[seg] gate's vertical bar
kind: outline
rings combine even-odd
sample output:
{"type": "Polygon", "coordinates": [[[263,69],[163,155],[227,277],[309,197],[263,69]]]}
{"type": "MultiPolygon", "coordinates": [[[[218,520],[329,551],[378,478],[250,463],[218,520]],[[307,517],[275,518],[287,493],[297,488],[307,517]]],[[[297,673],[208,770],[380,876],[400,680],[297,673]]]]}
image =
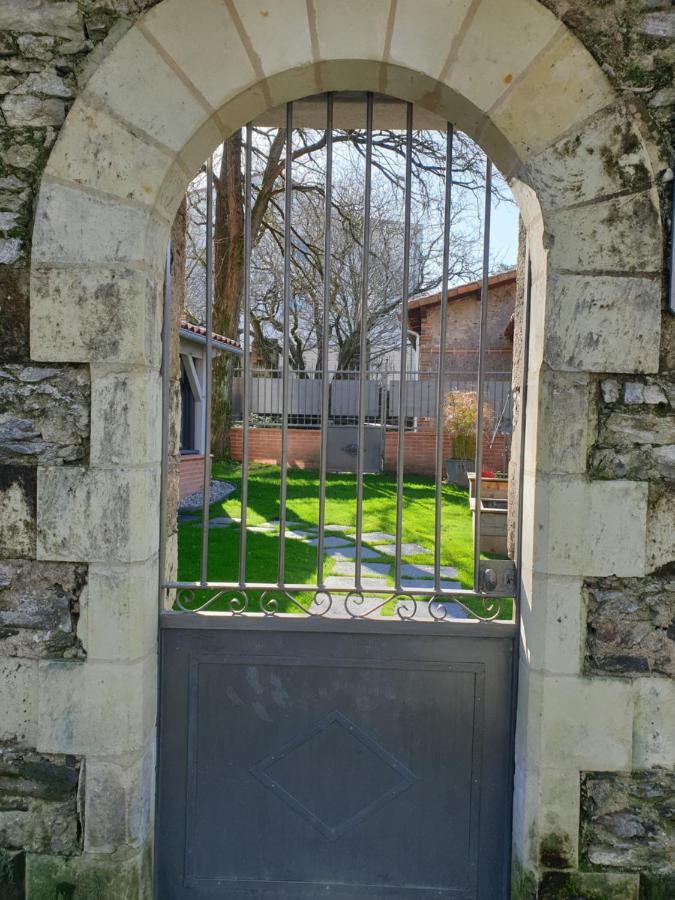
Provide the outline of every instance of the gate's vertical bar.
{"type": "MultiPolygon", "coordinates": [[[[511,726],[509,759],[515,759],[515,753],[519,674],[520,627],[522,600],[522,545],[525,442],[527,423],[527,407],[529,367],[530,320],[532,281],[529,240],[526,239],[525,252],[523,310],[521,321],[521,356],[519,438],[518,503],[516,533],[516,579],[514,618],[516,630],[513,640],[513,648],[511,682],[511,726]]],[[[513,789],[507,793],[509,800],[503,825],[507,830],[511,828],[513,812],[513,789]]],[[[512,853],[507,855],[507,871],[506,884],[511,884],[512,853]]]]}
{"type": "Polygon", "coordinates": [[[286,107],[286,147],[284,201],[284,264],[283,287],[283,330],[282,353],[282,432],[281,436],[279,533],[277,582],[280,587],[284,584],[287,481],[287,455],[289,404],[289,349],[290,345],[291,253],[292,161],[293,104],[289,102],[286,107]]]}
{"type": "Polygon", "coordinates": [[[159,610],[163,610],[163,583],[166,577],[166,552],[168,521],[168,462],[169,440],[170,378],[170,360],[172,321],[171,311],[172,301],[171,270],[171,244],[169,241],[166,252],[163,300],[162,359],[162,409],[160,499],[160,533],[159,556],[159,594],[158,598],[159,610]]]}
{"type": "Polygon", "coordinates": [[[333,121],[333,95],[329,92],[326,96],[326,158],[325,203],[324,266],[322,337],[322,357],[321,361],[322,381],[320,448],[320,474],[317,552],[317,584],[323,588],[325,512],[328,430],[329,394],[328,361],[329,357],[330,301],[331,217],[332,205],[333,121]]]}
{"type": "MultiPolygon", "coordinates": [[[[401,588],[401,555],[402,533],[404,457],[405,425],[407,409],[407,360],[408,326],[409,275],[410,257],[411,217],[413,103],[406,103],[406,148],[404,218],[404,246],[401,314],[401,344],[399,374],[399,408],[397,458],[395,554],[395,588],[398,592],[401,588]]],[[[386,432],[384,436],[386,450],[386,432]]]]}
{"type": "Polygon", "coordinates": [[[481,587],[480,579],[481,502],[481,497],[483,434],[483,408],[485,353],[487,338],[487,320],[489,296],[489,269],[491,210],[492,173],[492,162],[488,158],[486,166],[484,224],[483,246],[481,304],[478,363],[477,405],[476,426],[475,479],[474,536],[474,591],[478,593],[481,587]]]}
{"type": "Polygon", "coordinates": [[[361,300],[360,319],[359,385],[358,398],[357,448],[357,502],[355,539],[356,543],[355,556],[355,586],[361,591],[363,493],[366,391],[368,304],[371,202],[372,160],[373,98],[372,92],[367,92],[365,187],[363,239],[361,300]]]}
{"type": "Polygon", "coordinates": [[[526,241],[525,256],[525,274],[521,331],[522,335],[521,342],[520,402],[519,441],[518,500],[516,531],[516,571],[517,583],[516,596],[519,597],[520,578],[522,570],[522,534],[524,505],[523,500],[525,456],[525,442],[529,368],[529,343],[531,287],[532,280],[529,241],[526,241]]]}
{"type": "Polygon", "coordinates": [[[443,419],[443,405],[445,386],[445,363],[447,320],[447,302],[449,274],[450,234],[452,202],[452,176],[454,133],[453,125],[448,122],[446,132],[446,156],[443,240],[443,267],[441,289],[439,345],[436,400],[435,487],[434,574],[434,590],[439,593],[441,586],[440,575],[441,557],[442,493],[443,439],[444,424],[443,419]]]}
{"type": "Polygon", "coordinates": [[[211,471],[211,399],[212,377],[212,335],[213,331],[212,318],[213,290],[213,159],[211,155],[207,160],[206,173],[206,312],[205,322],[206,328],[204,390],[205,413],[204,418],[204,468],[203,491],[201,549],[200,581],[204,585],[208,579],[208,529],[211,471]]]}
{"type": "Polygon", "coordinates": [[[240,587],[244,589],[246,577],[247,523],[249,456],[249,424],[251,383],[250,360],[250,291],[251,237],[252,129],[250,122],[246,127],[245,172],[244,249],[243,320],[242,399],[242,455],[239,572],[238,576],[240,587]]]}

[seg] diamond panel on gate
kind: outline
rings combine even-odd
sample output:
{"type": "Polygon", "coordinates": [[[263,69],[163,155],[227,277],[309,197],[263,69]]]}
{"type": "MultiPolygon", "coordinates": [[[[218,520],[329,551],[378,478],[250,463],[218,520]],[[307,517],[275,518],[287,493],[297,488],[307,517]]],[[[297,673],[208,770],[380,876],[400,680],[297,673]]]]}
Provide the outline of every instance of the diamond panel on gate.
{"type": "Polygon", "coordinates": [[[335,840],[346,831],[387,804],[418,780],[417,776],[362,729],[337,710],[318,722],[307,731],[252,767],[251,773],[273,793],[308,821],[329,840],[335,840]],[[356,793],[358,802],[349,802],[356,793]]]}

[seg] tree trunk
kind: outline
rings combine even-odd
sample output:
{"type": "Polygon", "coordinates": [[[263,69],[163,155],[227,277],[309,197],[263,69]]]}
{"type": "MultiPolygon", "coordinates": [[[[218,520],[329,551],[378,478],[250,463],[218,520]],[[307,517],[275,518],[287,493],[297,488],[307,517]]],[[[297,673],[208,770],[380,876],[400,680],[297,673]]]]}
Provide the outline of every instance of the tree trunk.
{"type": "MultiPolygon", "coordinates": [[[[220,175],[216,182],[216,201],[214,233],[214,287],[213,326],[215,331],[229,338],[237,339],[244,275],[244,224],[242,159],[242,133],[239,129],[224,144],[220,175]]],[[[219,353],[213,358],[211,444],[214,455],[221,459],[229,452],[229,431],[231,419],[231,404],[233,369],[233,358],[231,354],[219,353]]]]}

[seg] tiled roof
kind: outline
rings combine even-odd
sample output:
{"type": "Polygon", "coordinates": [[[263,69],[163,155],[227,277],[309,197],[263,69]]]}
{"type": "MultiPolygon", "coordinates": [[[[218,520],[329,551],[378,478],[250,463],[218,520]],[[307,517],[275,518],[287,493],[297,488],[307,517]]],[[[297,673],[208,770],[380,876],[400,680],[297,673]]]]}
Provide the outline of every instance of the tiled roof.
{"type": "MultiPolygon", "coordinates": [[[[205,338],[207,333],[206,328],[202,326],[193,324],[186,319],[180,319],[180,329],[205,338]]],[[[237,341],[213,332],[212,335],[212,340],[216,343],[225,344],[237,349],[241,349],[240,345],[237,341]]]]}
{"type": "MultiPolygon", "coordinates": [[[[474,281],[449,289],[447,295],[448,301],[455,301],[473,295],[480,295],[482,285],[480,281],[474,281]]],[[[516,269],[505,272],[496,274],[489,277],[488,282],[489,289],[511,283],[515,284],[516,278],[516,269]]],[[[438,304],[440,300],[441,293],[439,292],[410,299],[408,303],[409,310],[415,309],[424,306],[438,304]]]]}

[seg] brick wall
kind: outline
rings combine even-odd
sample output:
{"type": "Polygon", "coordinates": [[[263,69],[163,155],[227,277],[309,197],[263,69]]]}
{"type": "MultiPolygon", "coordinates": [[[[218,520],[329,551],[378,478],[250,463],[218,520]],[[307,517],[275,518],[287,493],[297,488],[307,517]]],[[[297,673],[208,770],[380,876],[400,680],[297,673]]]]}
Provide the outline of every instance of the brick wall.
{"type": "MultiPolygon", "coordinates": [[[[435,430],[428,428],[406,433],[405,442],[405,471],[409,474],[433,477],[435,469],[435,430]]],[[[293,468],[318,469],[320,461],[320,429],[288,429],[288,465],[293,468]]],[[[249,461],[279,465],[281,454],[281,428],[250,428],[249,433],[249,461]]],[[[498,435],[491,448],[486,438],[483,449],[483,468],[492,471],[505,470],[505,457],[507,436],[498,435]]],[[[384,467],[385,472],[395,473],[397,454],[397,431],[391,430],[386,432],[384,467]]],[[[238,462],[242,460],[242,429],[233,427],[230,432],[231,457],[238,462]]],[[[444,440],[444,459],[451,457],[451,441],[447,436],[444,440]]],[[[181,496],[183,496],[183,476],[181,467],[181,496]]]]}
{"type": "Polygon", "coordinates": [[[204,469],[204,455],[184,455],[180,457],[179,478],[179,496],[181,500],[188,495],[197,491],[203,487],[204,469]]]}

